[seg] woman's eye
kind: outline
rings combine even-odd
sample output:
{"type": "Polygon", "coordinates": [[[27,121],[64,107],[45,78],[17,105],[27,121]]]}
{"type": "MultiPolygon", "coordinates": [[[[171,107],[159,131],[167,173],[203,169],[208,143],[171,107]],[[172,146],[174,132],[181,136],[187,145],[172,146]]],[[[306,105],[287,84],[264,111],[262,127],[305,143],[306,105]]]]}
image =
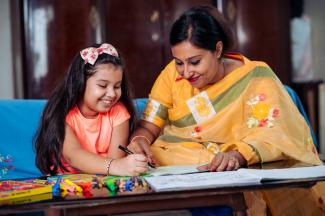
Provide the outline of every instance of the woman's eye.
{"type": "Polygon", "coordinates": [[[98,86],[102,88],[106,88],[106,85],[98,84],[98,86]]]}
{"type": "Polygon", "coordinates": [[[182,62],[176,61],[176,65],[180,65],[179,66],[183,64],[182,62]]]}
{"type": "Polygon", "coordinates": [[[113,88],[118,89],[122,88],[120,87],[122,86],[116,86],[113,88]]]}
{"type": "Polygon", "coordinates": [[[200,62],[200,60],[194,60],[196,61],[191,61],[191,64],[194,65],[198,65],[200,62]]]}

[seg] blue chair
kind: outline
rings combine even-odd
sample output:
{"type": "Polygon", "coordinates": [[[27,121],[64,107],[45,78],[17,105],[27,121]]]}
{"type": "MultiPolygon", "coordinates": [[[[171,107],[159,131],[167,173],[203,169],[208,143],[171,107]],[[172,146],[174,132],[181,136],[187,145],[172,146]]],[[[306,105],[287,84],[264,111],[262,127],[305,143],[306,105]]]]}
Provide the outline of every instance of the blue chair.
{"type": "MultiPolygon", "coordinates": [[[[24,178],[30,178],[42,176],[41,172],[38,169],[35,164],[35,153],[33,149],[33,139],[39,124],[40,118],[47,100],[16,99],[10,99],[8,100],[0,99],[0,138],[1,136],[0,145],[0,180],[24,178]],[[13,161],[10,161],[11,157],[13,161]]],[[[140,117],[147,103],[147,98],[134,99],[135,108],[139,117],[140,117]]]]}
{"type": "Polygon", "coordinates": [[[318,152],[319,150],[319,145],[317,141],[317,139],[311,125],[308,117],[305,111],[301,101],[299,97],[295,91],[291,88],[289,86],[285,85],[285,87],[291,98],[295,104],[302,115],[305,119],[310,129],[311,134],[313,139],[314,144],[317,150],[318,152]]]}

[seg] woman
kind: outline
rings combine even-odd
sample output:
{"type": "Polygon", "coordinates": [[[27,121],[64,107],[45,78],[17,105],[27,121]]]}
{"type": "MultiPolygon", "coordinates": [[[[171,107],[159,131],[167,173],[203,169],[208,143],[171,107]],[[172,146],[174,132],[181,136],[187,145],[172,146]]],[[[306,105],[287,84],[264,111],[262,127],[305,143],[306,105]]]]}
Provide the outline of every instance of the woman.
{"type": "Polygon", "coordinates": [[[150,95],[148,104],[138,130],[134,133],[129,148],[137,152],[142,152],[154,159],[160,165],[183,164],[201,164],[209,162],[209,170],[234,170],[249,164],[287,159],[294,159],[311,164],[320,164],[307,124],[296,108],[283,86],[271,69],[263,62],[251,61],[239,54],[227,52],[232,40],[228,30],[220,16],[211,16],[215,11],[209,7],[199,7],[190,10],[182,15],[173,25],[170,34],[170,42],[174,60],[167,65],[154,84],[150,95]],[[155,140],[150,149],[150,144],[155,140]]]}
{"type": "Polygon", "coordinates": [[[217,171],[236,170],[240,167],[252,164],[281,160],[292,159],[314,165],[321,164],[314,146],[308,126],[279,80],[268,65],[262,62],[252,61],[239,54],[227,52],[233,41],[230,31],[220,15],[211,7],[198,7],[191,9],[180,16],[172,26],[170,37],[171,50],[174,58],[165,68],[158,77],[151,91],[148,104],[145,110],[139,127],[132,136],[129,147],[133,151],[146,154],[150,160],[162,165],[187,164],[208,164],[199,168],[217,171]]]}

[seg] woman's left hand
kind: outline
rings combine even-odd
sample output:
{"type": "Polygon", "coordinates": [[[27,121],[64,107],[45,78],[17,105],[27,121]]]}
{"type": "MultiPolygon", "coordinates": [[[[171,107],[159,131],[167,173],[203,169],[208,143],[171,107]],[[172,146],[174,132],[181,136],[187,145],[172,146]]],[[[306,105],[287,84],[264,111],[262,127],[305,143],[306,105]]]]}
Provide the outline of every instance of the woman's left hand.
{"type": "Polygon", "coordinates": [[[243,166],[245,166],[247,162],[243,156],[237,151],[231,151],[229,152],[220,152],[212,159],[211,163],[203,166],[198,167],[199,170],[222,171],[227,171],[236,170],[243,166]]]}

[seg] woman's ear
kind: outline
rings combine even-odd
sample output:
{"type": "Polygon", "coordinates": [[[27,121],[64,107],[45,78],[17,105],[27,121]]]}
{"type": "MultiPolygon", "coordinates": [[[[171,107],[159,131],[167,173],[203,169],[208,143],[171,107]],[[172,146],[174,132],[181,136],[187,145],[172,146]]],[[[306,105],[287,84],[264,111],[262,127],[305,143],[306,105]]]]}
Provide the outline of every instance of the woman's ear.
{"type": "Polygon", "coordinates": [[[222,41],[218,41],[216,44],[216,54],[218,60],[220,57],[221,57],[223,49],[223,42],[222,41]]]}

